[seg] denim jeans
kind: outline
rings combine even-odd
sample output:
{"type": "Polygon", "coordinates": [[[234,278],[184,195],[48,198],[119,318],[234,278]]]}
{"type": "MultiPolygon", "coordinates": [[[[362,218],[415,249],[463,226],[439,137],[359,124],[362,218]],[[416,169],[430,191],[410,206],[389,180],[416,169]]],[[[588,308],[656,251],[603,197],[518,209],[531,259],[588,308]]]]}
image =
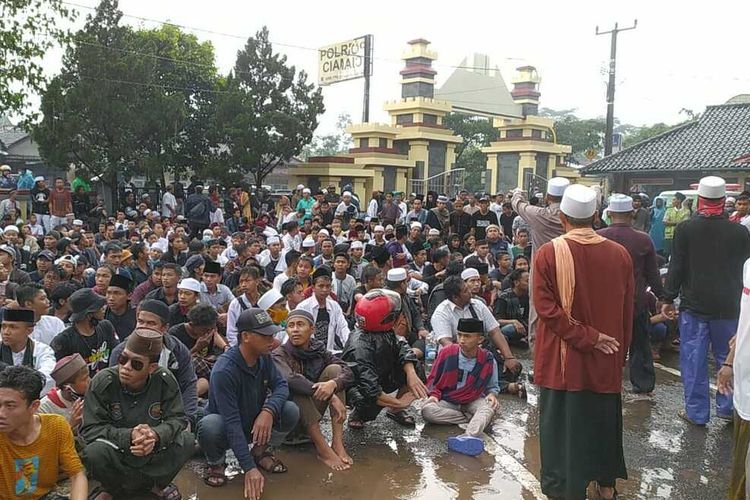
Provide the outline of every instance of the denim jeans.
{"type": "MultiPolygon", "coordinates": [[[[203,417],[198,424],[197,435],[198,442],[210,466],[221,465],[225,463],[225,453],[230,447],[225,428],[224,419],[220,414],[210,414],[203,417]]],[[[280,445],[288,434],[294,429],[299,419],[299,409],[293,402],[287,401],[284,405],[281,415],[275,421],[273,426],[269,445],[274,446],[280,445]]],[[[252,429],[253,422],[242,423],[252,429]]]]}

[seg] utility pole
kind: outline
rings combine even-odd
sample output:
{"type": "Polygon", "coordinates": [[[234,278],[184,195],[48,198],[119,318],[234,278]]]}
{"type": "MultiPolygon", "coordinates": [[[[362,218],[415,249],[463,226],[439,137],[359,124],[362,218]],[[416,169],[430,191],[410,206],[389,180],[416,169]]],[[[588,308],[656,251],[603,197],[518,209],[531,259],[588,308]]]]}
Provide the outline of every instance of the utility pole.
{"type": "Polygon", "coordinates": [[[373,42],[373,35],[365,35],[364,76],[364,85],[363,108],[362,123],[369,123],[370,84],[370,78],[372,74],[372,64],[373,42]]]}
{"type": "Polygon", "coordinates": [[[615,75],[616,63],[616,52],[617,36],[619,32],[623,31],[634,30],[637,26],[637,18],[631,27],[623,28],[619,28],[617,22],[611,31],[599,31],[598,25],[596,28],[596,35],[600,35],[611,34],[611,46],[609,66],[609,77],[607,91],[607,110],[605,136],[605,156],[609,156],[612,152],[614,116],[615,75]]]}

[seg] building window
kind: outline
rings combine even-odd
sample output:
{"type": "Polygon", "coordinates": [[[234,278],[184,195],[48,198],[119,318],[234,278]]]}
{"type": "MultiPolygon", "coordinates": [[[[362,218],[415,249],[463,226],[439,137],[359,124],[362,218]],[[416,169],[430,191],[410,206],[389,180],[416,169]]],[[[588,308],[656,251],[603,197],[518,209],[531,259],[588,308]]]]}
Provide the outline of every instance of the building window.
{"type": "Polygon", "coordinates": [[[531,137],[534,139],[542,139],[542,130],[532,129],[532,133],[531,137]]]}
{"type": "Polygon", "coordinates": [[[523,135],[523,130],[521,129],[508,129],[506,132],[506,138],[510,139],[521,138],[523,135]]]}
{"type": "Polygon", "coordinates": [[[365,148],[369,147],[369,139],[367,138],[360,138],[359,141],[359,148],[365,148]]]}
{"type": "Polygon", "coordinates": [[[424,114],[423,117],[423,123],[426,124],[433,125],[437,125],[437,116],[432,114],[424,114]]]}
{"type": "Polygon", "coordinates": [[[379,138],[379,148],[387,148],[388,146],[388,140],[385,138],[379,138]]]}
{"type": "Polygon", "coordinates": [[[398,115],[397,118],[397,123],[398,125],[409,124],[413,123],[413,115],[411,114],[405,114],[403,115],[398,115]]]}

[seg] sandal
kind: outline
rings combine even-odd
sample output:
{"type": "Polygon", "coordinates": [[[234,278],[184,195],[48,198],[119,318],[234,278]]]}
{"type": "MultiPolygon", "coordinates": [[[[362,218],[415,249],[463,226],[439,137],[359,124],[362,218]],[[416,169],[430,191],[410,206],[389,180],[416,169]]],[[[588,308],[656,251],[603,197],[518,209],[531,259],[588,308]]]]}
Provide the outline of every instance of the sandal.
{"type": "Polygon", "coordinates": [[[182,500],[182,496],[177,487],[174,483],[170,483],[158,493],[152,491],[159,499],[166,500],[182,500]]]}
{"type": "Polygon", "coordinates": [[[203,480],[206,485],[210,487],[221,487],[225,485],[228,481],[223,468],[221,471],[209,469],[208,473],[203,480]]]}
{"type": "Polygon", "coordinates": [[[253,457],[256,463],[257,467],[266,472],[274,474],[284,473],[288,471],[288,468],[277,458],[269,451],[265,451],[258,457],[253,457]],[[264,466],[262,463],[264,458],[270,458],[272,461],[270,466],[264,466]]]}
{"type": "Polygon", "coordinates": [[[357,411],[352,411],[349,416],[348,421],[348,428],[356,430],[362,430],[364,427],[364,423],[358,416],[357,411]]]}
{"type": "Polygon", "coordinates": [[[393,413],[391,412],[386,412],[386,417],[405,427],[415,427],[416,423],[415,418],[404,410],[393,413]]]}
{"type": "Polygon", "coordinates": [[[100,500],[102,497],[102,495],[105,495],[112,499],[115,497],[101,486],[96,486],[92,491],[87,498],[89,500],[100,500]]]}

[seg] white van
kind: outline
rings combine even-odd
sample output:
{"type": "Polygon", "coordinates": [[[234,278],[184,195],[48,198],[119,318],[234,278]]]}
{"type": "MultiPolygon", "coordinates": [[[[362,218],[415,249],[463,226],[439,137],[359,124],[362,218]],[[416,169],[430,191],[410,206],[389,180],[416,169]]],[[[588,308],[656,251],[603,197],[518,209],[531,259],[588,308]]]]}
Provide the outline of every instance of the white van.
{"type": "MultiPolygon", "coordinates": [[[[686,199],[691,198],[693,201],[693,209],[697,208],[698,191],[694,189],[687,189],[685,190],[673,190],[663,191],[654,199],[659,198],[663,199],[667,208],[672,206],[672,201],[676,193],[679,192],[685,195],[686,199]]],[[[726,196],[735,198],[739,195],[741,191],[735,190],[727,190],[726,196]]],[[[728,185],[729,188],[733,188],[737,185],[728,185]]]]}

